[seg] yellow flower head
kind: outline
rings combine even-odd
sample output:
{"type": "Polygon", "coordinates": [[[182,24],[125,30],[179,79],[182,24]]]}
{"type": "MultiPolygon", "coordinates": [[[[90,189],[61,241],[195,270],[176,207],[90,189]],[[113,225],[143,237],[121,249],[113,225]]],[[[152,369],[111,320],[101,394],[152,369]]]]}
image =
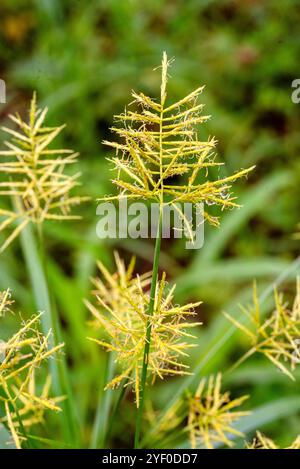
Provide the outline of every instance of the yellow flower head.
{"type": "Polygon", "coordinates": [[[293,370],[300,360],[300,279],[297,279],[297,290],[295,299],[291,309],[289,308],[282,295],[279,294],[276,287],[274,291],[275,309],[265,320],[262,316],[258,299],[257,294],[256,284],[254,284],[253,295],[253,301],[254,305],[248,309],[241,306],[241,308],[248,320],[249,324],[247,326],[225,313],[225,316],[248,337],[252,346],[249,350],[238,362],[235,367],[256,352],[263,354],[285,374],[294,380],[293,375],[286,365],[286,362],[290,364],[291,370],[293,370]]]}
{"type": "Polygon", "coordinates": [[[62,220],[76,219],[79,217],[69,214],[71,206],[87,199],[86,197],[70,197],[70,191],[79,184],[78,180],[80,172],[71,176],[65,173],[65,168],[76,162],[78,154],[66,149],[53,149],[49,148],[54,140],[64,127],[47,127],[43,126],[47,112],[47,108],[40,110],[36,108],[36,95],[34,94],[31,103],[28,123],[22,120],[18,114],[9,117],[17,125],[18,130],[2,127],[2,129],[12,137],[10,141],[4,141],[9,150],[0,151],[0,196],[9,197],[8,206],[14,198],[14,206],[10,210],[6,207],[0,209],[0,232],[6,228],[13,228],[12,232],[1,248],[0,252],[5,249],[30,221],[39,225],[46,219],[62,220]]]}
{"type": "MultiPolygon", "coordinates": [[[[204,87],[199,87],[184,98],[171,105],[166,105],[168,69],[170,62],[164,52],[162,62],[161,96],[159,103],[141,93],[133,92],[135,111],[126,111],[115,118],[121,125],[111,129],[117,134],[119,141],[115,142],[104,141],[104,143],[114,148],[120,154],[110,160],[117,170],[118,177],[112,182],[120,189],[120,194],[115,197],[107,197],[111,199],[124,197],[135,198],[142,198],[173,206],[177,203],[204,203],[208,205],[218,205],[224,208],[237,207],[230,190],[233,182],[237,179],[248,174],[253,168],[240,171],[230,176],[214,180],[209,178],[209,169],[224,164],[216,161],[216,156],[214,152],[216,141],[213,137],[205,141],[199,140],[196,130],[196,126],[205,122],[210,116],[202,115],[203,105],[198,103],[198,98],[204,87]],[[173,177],[184,175],[181,183],[174,182],[173,177]]],[[[211,216],[205,208],[203,214],[208,221],[215,225],[219,224],[218,218],[211,216]]]]}
{"type": "Polygon", "coordinates": [[[195,448],[199,445],[203,445],[207,448],[212,449],[215,443],[222,443],[230,447],[233,445],[228,435],[242,436],[242,433],[233,428],[231,424],[241,417],[249,414],[249,412],[239,411],[233,411],[233,409],[241,405],[249,396],[243,396],[234,400],[230,400],[229,392],[221,393],[221,383],[222,377],[220,372],[216,377],[210,376],[208,380],[202,379],[194,396],[189,396],[189,407],[188,424],[187,429],[190,434],[191,447],[195,448]]]}
{"type": "Polygon", "coordinates": [[[51,332],[50,330],[46,337],[40,333],[38,327],[41,314],[39,314],[27,321],[23,321],[19,330],[9,339],[0,341],[0,407],[3,407],[5,417],[0,419],[0,423],[5,423],[8,427],[13,437],[16,446],[20,448],[23,435],[19,433],[20,427],[20,419],[23,415],[22,422],[23,427],[28,427],[35,423],[42,421],[44,410],[48,409],[55,410],[59,410],[56,404],[57,399],[50,399],[48,395],[50,387],[50,378],[47,378],[44,388],[40,396],[37,395],[35,385],[35,374],[37,369],[50,357],[63,347],[63,343],[51,349],[47,346],[51,332]]]}
{"type": "MultiPolygon", "coordinates": [[[[258,431],[257,430],[256,435],[251,444],[247,443],[246,444],[246,448],[249,449],[282,449],[282,448],[276,445],[272,439],[268,438],[260,432],[258,431]]],[[[300,449],[300,435],[297,436],[297,437],[291,445],[283,449],[285,449],[300,449]]]]}
{"type": "Polygon", "coordinates": [[[103,330],[107,339],[102,340],[91,339],[115,355],[120,372],[107,386],[112,388],[120,384],[123,379],[127,381],[126,385],[133,385],[136,397],[137,406],[139,406],[140,380],[140,374],[143,363],[144,346],[147,335],[147,324],[149,319],[151,323],[151,341],[148,368],[149,374],[154,382],[156,377],[162,378],[166,375],[188,374],[188,366],[182,363],[178,357],[187,355],[186,350],[194,345],[183,339],[194,337],[185,330],[200,324],[195,322],[189,323],[183,320],[194,315],[194,310],[200,303],[190,304],[183,306],[173,305],[173,298],[175,286],[165,293],[166,284],[164,273],[161,280],[157,285],[153,315],[149,316],[148,311],[150,298],[148,289],[149,283],[149,274],[139,277],[132,277],[133,261],[127,270],[117,256],[118,273],[114,275],[109,274],[100,262],[99,267],[108,285],[106,287],[100,279],[93,280],[98,289],[95,293],[97,305],[86,302],[87,306],[93,315],[97,326],[103,330]]]}

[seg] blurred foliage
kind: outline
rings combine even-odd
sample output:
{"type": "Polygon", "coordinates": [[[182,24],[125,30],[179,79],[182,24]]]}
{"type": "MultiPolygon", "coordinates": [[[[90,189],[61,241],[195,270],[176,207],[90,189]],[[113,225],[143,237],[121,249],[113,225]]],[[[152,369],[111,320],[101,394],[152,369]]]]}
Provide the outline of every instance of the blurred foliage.
{"type": "MultiPolygon", "coordinates": [[[[206,85],[202,98],[212,119],[199,129],[203,136],[216,135],[220,158],[225,159],[228,175],[239,168],[256,164],[257,168],[247,181],[240,181],[236,190],[244,207],[222,215],[220,229],[216,231],[206,226],[204,248],[198,251],[186,251],[182,241],[164,242],[161,264],[177,283],[180,300],[203,300],[199,315],[206,325],[199,334],[199,347],[190,359],[201,375],[226,369],[244,350],[243,338],[238,333],[230,334],[220,347],[214,347],[230,327],[221,314],[222,309],[232,313],[239,301],[249,301],[253,278],[257,279],[261,292],[288,268],[299,253],[299,240],[292,238],[299,220],[300,147],[299,106],[291,102],[292,82],[299,72],[300,37],[299,32],[300,10],[298,0],[267,1],[247,0],[93,0],[82,2],[75,0],[2,0],[0,8],[1,21],[0,42],[0,76],[7,82],[7,104],[0,107],[1,124],[6,125],[8,114],[17,111],[23,115],[33,90],[37,91],[40,104],[49,106],[48,125],[68,124],[60,143],[82,153],[78,166],[83,175],[81,193],[93,198],[112,193],[109,166],[105,159],[108,151],[101,144],[102,138],[109,138],[113,115],[119,113],[128,101],[130,89],[141,90],[152,97],[158,94],[160,74],[153,74],[151,70],[159,64],[163,50],[176,59],[171,71],[173,77],[169,84],[169,99],[178,99],[202,84],[206,85]]],[[[113,248],[117,247],[127,259],[132,252],[138,256],[138,267],[142,272],[150,267],[153,250],[153,242],[143,240],[103,241],[96,238],[95,202],[81,208],[82,221],[67,225],[47,224],[47,247],[52,256],[49,273],[64,328],[67,354],[83,430],[82,445],[88,445],[106,357],[84,338],[88,335],[87,314],[81,298],[89,296],[89,277],[95,273],[96,258],[111,264],[113,248]]],[[[249,406],[253,408],[273,404],[271,408],[260,410],[258,416],[273,414],[273,419],[264,418],[265,427],[246,426],[248,431],[261,430],[279,443],[288,444],[299,432],[299,402],[288,411],[290,399],[297,394],[297,386],[284,379],[263,360],[255,358],[227,378],[233,394],[250,393],[249,406]]],[[[19,246],[17,242],[0,257],[0,289],[11,287],[18,302],[29,314],[34,310],[33,301],[19,246]]],[[[132,426],[133,401],[128,399],[113,434],[114,445],[129,445],[130,432],[124,429],[132,426]]],[[[180,380],[172,379],[157,385],[152,394],[155,406],[161,407],[179,386],[180,380]]],[[[292,295],[295,269],[286,280],[283,288],[292,295]]],[[[51,421],[46,430],[51,436],[51,421]]]]}

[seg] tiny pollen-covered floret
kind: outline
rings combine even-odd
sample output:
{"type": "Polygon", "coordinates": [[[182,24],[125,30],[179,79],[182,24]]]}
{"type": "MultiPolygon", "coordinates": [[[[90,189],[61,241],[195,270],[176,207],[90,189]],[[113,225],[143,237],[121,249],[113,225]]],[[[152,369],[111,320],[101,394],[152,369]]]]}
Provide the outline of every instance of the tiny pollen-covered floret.
{"type": "Polygon", "coordinates": [[[187,430],[189,431],[191,444],[192,448],[196,448],[199,446],[204,446],[209,449],[213,449],[215,443],[222,443],[232,448],[233,442],[229,439],[229,435],[240,436],[244,436],[241,432],[232,427],[232,423],[240,418],[249,414],[249,412],[232,410],[241,405],[250,396],[244,396],[231,400],[229,392],[221,393],[221,384],[222,376],[219,372],[216,377],[210,375],[209,379],[202,379],[195,394],[189,396],[189,410],[187,430]]]}
{"type": "Polygon", "coordinates": [[[7,204],[12,208],[4,207],[0,208],[0,232],[11,227],[11,233],[0,249],[0,253],[14,240],[30,221],[36,224],[40,224],[47,220],[67,220],[81,218],[70,214],[71,207],[89,198],[70,195],[70,191],[79,184],[78,180],[80,172],[71,176],[65,173],[66,167],[73,164],[77,161],[78,154],[69,149],[55,149],[49,148],[54,140],[65,126],[55,127],[47,127],[43,126],[47,112],[47,108],[37,109],[35,92],[31,101],[28,123],[22,120],[18,114],[8,116],[17,125],[18,131],[2,126],[2,130],[11,135],[11,140],[4,142],[8,150],[0,151],[0,196],[7,197],[7,204]]]}
{"type": "MultiPolygon", "coordinates": [[[[16,447],[21,448],[22,441],[27,438],[23,430],[35,424],[42,422],[44,411],[48,409],[57,411],[61,409],[56,404],[62,398],[49,398],[49,392],[51,384],[50,376],[46,380],[40,395],[36,391],[35,378],[36,370],[49,358],[62,348],[63,343],[49,350],[48,344],[51,331],[45,337],[38,329],[41,313],[26,321],[22,321],[21,327],[12,337],[7,340],[0,340],[0,408],[2,409],[0,423],[5,424],[9,429],[16,447]]],[[[5,297],[8,291],[1,293],[1,298],[5,297]]],[[[3,301],[0,308],[3,312],[3,301]]]]}
{"type": "Polygon", "coordinates": [[[94,324],[106,334],[104,340],[90,339],[103,347],[109,352],[114,352],[120,373],[112,381],[108,383],[107,388],[112,388],[119,385],[124,380],[126,386],[132,385],[135,393],[137,407],[139,406],[140,396],[140,374],[143,366],[144,346],[147,335],[147,329],[148,319],[151,323],[151,340],[148,367],[149,375],[153,383],[157,377],[162,378],[167,375],[176,375],[189,374],[187,365],[183,364],[178,358],[188,356],[187,350],[195,345],[185,339],[195,338],[186,330],[202,324],[198,322],[188,322],[184,320],[195,315],[194,310],[200,303],[188,304],[184,306],[173,305],[174,286],[166,293],[165,273],[157,285],[153,315],[148,315],[150,297],[149,292],[149,284],[151,280],[149,274],[133,277],[134,260],[126,270],[123,262],[116,255],[117,273],[112,276],[99,261],[98,265],[106,284],[101,279],[94,279],[93,283],[97,289],[94,293],[96,298],[96,306],[86,300],[86,305],[94,317],[94,324]]]}
{"type": "Polygon", "coordinates": [[[224,313],[229,320],[248,337],[252,345],[248,352],[246,352],[236,364],[235,367],[239,365],[256,352],[260,353],[267,357],[276,367],[293,380],[295,379],[292,372],[300,361],[300,278],[297,278],[296,295],[291,309],[289,308],[282,295],[278,293],[277,288],[274,289],[275,309],[266,319],[263,319],[257,294],[256,284],[254,284],[253,295],[253,307],[247,308],[240,306],[250,325],[245,325],[226,313],[224,313]],[[291,372],[286,365],[288,363],[290,366],[291,372]]]}
{"type": "Polygon", "coordinates": [[[275,444],[273,440],[267,437],[260,432],[258,431],[257,430],[255,438],[253,439],[252,443],[245,443],[246,449],[300,449],[300,435],[297,436],[296,439],[292,442],[290,446],[284,448],[280,448],[279,446],[275,444]]]}
{"type": "Polygon", "coordinates": [[[210,137],[207,141],[200,140],[196,130],[198,125],[207,121],[210,116],[202,115],[203,105],[198,103],[198,99],[203,90],[204,86],[198,88],[176,103],[166,105],[167,91],[168,67],[172,61],[168,61],[165,51],[162,60],[161,96],[159,103],[141,93],[132,92],[134,100],[132,104],[136,108],[115,117],[116,122],[121,124],[111,129],[119,137],[117,142],[104,141],[103,143],[115,149],[117,153],[116,157],[110,159],[117,171],[117,178],[112,181],[119,189],[119,195],[105,198],[105,200],[119,199],[124,197],[151,200],[157,202],[161,205],[171,205],[178,213],[188,226],[188,222],[180,208],[179,203],[205,203],[201,213],[210,223],[218,227],[219,223],[218,217],[210,215],[206,208],[210,205],[217,205],[223,208],[238,207],[230,191],[234,181],[248,174],[254,167],[242,170],[232,175],[216,179],[210,176],[210,169],[225,164],[217,161],[215,152],[216,140],[210,137]],[[174,177],[184,175],[179,183],[174,177]]]}

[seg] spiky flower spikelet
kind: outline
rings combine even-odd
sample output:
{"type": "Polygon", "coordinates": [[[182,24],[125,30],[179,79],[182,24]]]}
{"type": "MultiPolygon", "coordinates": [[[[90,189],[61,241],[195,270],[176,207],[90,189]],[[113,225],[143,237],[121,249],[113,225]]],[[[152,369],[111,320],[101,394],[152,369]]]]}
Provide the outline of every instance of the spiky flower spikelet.
{"type": "MultiPolygon", "coordinates": [[[[255,438],[253,439],[252,443],[246,443],[246,448],[249,449],[284,449],[276,445],[272,439],[268,438],[260,432],[258,431],[257,430],[255,438]]],[[[300,449],[300,435],[298,435],[294,441],[290,446],[283,448],[286,449],[300,449]]]]}
{"type": "Polygon", "coordinates": [[[274,290],[275,310],[265,319],[263,319],[258,298],[256,284],[254,284],[253,293],[253,307],[248,308],[240,307],[249,321],[249,326],[243,323],[238,321],[226,313],[224,313],[227,318],[248,337],[251,343],[251,347],[247,353],[239,360],[235,366],[237,366],[249,357],[256,352],[263,354],[285,374],[294,381],[293,371],[300,360],[300,352],[299,354],[300,342],[300,278],[297,278],[296,296],[291,309],[289,308],[282,295],[278,293],[277,289],[274,290]],[[291,372],[286,365],[287,362],[290,366],[291,372]]]}
{"type": "Polygon", "coordinates": [[[210,449],[214,448],[214,443],[222,443],[230,447],[233,445],[228,436],[229,434],[239,436],[244,435],[231,426],[232,423],[241,417],[249,414],[249,412],[232,410],[241,405],[249,396],[243,396],[231,401],[229,392],[221,393],[221,384],[222,376],[219,372],[216,377],[210,376],[208,380],[202,379],[195,394],[189,397],[189,410],[187,430],[189,431],[192,449],[200,445],[210,449]]]}
{"type": "MultiPolygon", "coordinates": [[[[113,127],[112,131],[116,133],[120,141],[113,142],[105,141],[103,143],[115,149],[118,155],[110,160],[118,172],[118,177],[112,181],[118,186],[120,192],[118,196],[105,198],[110,200],[125,197],[131,198],[146,199],[173,206],[180,214],[186,223],[188,222],[185,218],[177,203],[206,203],[207,206],[215,204],[225,208],[229,208],[238,206],[230,192],[232,184],[235,180],[248,174],[254,167],[242,170],[230,176],[214,180],[209,178],[209,169],[224,164],[216,161],[216,156],[214,152],[216,141],[213,137],[205,141],[199,140],[196,130],[196,126],[205,122],[210,116],[201,115],[203,105],[196,102],[204,87],[200,87],[179,101],[170,105],[166,105],[168,69],[171,62],[164,51],[162,62],[161,94],[159,103],[144,94],[133,92],[135,111],[126,111],[114,119],[120,123],[120,127],[113,127]],[[173,176],[186,175],[179,184],[172,181],[173,176]]],[[[210,216],[205,207],[203,215],[213,225],[219,225],[218,217],[210,216]]]]}
{"type": "Polygon", "coordinates": [[[80,218],[70,214],[71,207],[87,199],[86,197],[70,196],[70,191],[79,184],[78,180],[80,172],[71,176],[65,173],[66,167],[76,162],[78,154],[66,149],[55,149],[49,148],[55,139],[65,126],[55,127],[47,127],[43,126],[47,112],[47,108],[37,109],[36,96],[35,92],[31,101],[28,123],[22,120],[18,114],[8,116],[17,125],[18,130],[2,127],[2,129],[11,136],[11,140],[4,142],[8,149],[0,152],[0,196],[7,197],[10,208],[4,207],[0,208],[0,232],[7,228],[11,228],[11,233],[2,246],[0,252],[4,250],[18,235],[30,221],[36,224],[41,224],[45,220],[67,220],[80,218]],[[11,206],[12,197],[15,203],[11,206]]]}
{"type": "Polygon", "coordinates": [[[132,385],[135,393],[137,406],[139,406],[140,390],[140,374],[143,364],[144,345],[147,335],[147,322],[151,321],[152,332],[148,366],[149,374],[153,383],[157,377],[162,378],[166,375],[175,375],[188,374],[188,366],[182,363],[178,358],[187,356],[187,350],[195,345],[183,339],[195,337],[185,330],[197,326],[201,323],[194,322],[190,323],[183,320],[194,315],[194,309],[201,303],[189,304],[181,306],[172,304],[175,286],[165,293],[166,288],[165,273],[157,285],[153,315],[149,318],[148,311],[150,298],[148,289],[149,281],[149,275],[132,277],[133,261],[126,271],[123,261],[116,257],[118,272],[112,276],[100,262],[98,265],[107,283],[106,287],[100,279],[95,279],[93,283],[99,289],[95,292],[97,305],[86,301],[87,306],[94,317],[96,326],[104,332],[107,339],[101,340],[90,338],[110,352],[115,354],[120,373],[108,384],[106,388],[112,388],[119,385],[124,379],[127,385],[132,385]]]}
{"type": "MultiPolygon", "coordinates": [[[[5,416],[0,419],[0,423],[4,423],[9,428],[15,444],[17,448],[20,448],[22,442],[25,438],[24,430],[32,425],[43,421],[43,414],[46,409],[56,410],[60,410],[57,404],[58,398],[49,398],[49,393],[51,381],[49,376],[46,380],[42,391],[40,395],[36,392],[35,379],[36,370],[49,358],[62,348],[63,343],[51,349],[47,346],[51,332],[46,337],[39,332],[39,321],[41,314],[37,314],[27,321],[23,321],[19,330],[9,339],[0,341],[0,400],[1,414],[5,416]]],[[[7,300],[1,302],[0,311],[2,314],[10,305],[9,295],[8,290],[1,293],[1,298],[7,298],[7,300]]]]}
{"type": "MultiPolygon", "coordinates": [[[[91,279],[92,283],[95,288],[92,293],[96,299],[97,306],[102,308],[104,303],[110,307],[110,309],[120,317],[126,319],[128,312],[128,304],[127,297],[124,292],[134,295],[137,291],[139,282],[142,288],[146,288],[151,282],[151,272],[147,272],[139,277],[134,277],[135,257],[132,258],[127,268],[117,252],[114,252],[115,262],[117,270],[114,274],[111,274],[102,262],[98,261],[97,265],[102,278],[98,277],[91,279]]],[[[89,306],[89,308],[93,306],[86,302],[89,306]]]]}

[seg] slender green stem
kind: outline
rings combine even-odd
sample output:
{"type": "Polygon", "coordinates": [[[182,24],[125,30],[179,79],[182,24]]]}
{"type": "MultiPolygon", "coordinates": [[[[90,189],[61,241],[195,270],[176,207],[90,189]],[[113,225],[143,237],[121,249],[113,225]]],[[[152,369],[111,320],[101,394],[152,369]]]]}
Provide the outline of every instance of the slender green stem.
{"type": "Polygon", "coordinates": [[[143,362],[141,378],[141,383],[140,400],[139,407],[137,411],[134,445],[135,449],[139,447],[141,428],[142,419],[145,399],[146,383],[147,377],[148,361],[150,349],[151,339],[151,322],[150,318],[153,314],[154,309],[156,288],[158,277],[159,260],[161,244],[162,230],[162,207],[160,207],[157,235],[156,238],[153,266],[150,294],[149,307],[148,312],[149,318],[147,322],[146,331],[146,338],[144,350],[143,362]]]}
{"type": "Polygon", "coordinates": [[[90,447],[92,449],[103,448],[105,442],[106,434],[108,423],[109,414],[111,406],[112,394],[111,388],[106,391],[103,390],[106,384],[113,378],[115,365],[114,361],[115,357],[113,353],[110,353],[103,375],[100,385],[100,392],[92,435],[90,447]]]}
{"type": "MultiPolygon", "coordinates": [[[[47,335],[51,328],[52,334],[49,338],[49,349],[62,342],[61,333],[54,301],[52,304],[47,282],[45,253],[41,234],[40,239],[40,253],[37,248],[35,238],[30,225],[28,225],[21,233],[21,245],[27,268],[32,286],[37,309],[45,313],[41,316],[41,324],[44,335],[47,335]]],[[[76,409],[70,385],[64,356],[62,354],[59,359],[49,360],[50,370],[53,382],[54,393],[59,396],[64,395],[66,398],[62,403],[63,412],[61,417],[63,429],[67,439],[77,447],[78,441],[78,430],[79,426],[77,420],[76,409]]]]}

